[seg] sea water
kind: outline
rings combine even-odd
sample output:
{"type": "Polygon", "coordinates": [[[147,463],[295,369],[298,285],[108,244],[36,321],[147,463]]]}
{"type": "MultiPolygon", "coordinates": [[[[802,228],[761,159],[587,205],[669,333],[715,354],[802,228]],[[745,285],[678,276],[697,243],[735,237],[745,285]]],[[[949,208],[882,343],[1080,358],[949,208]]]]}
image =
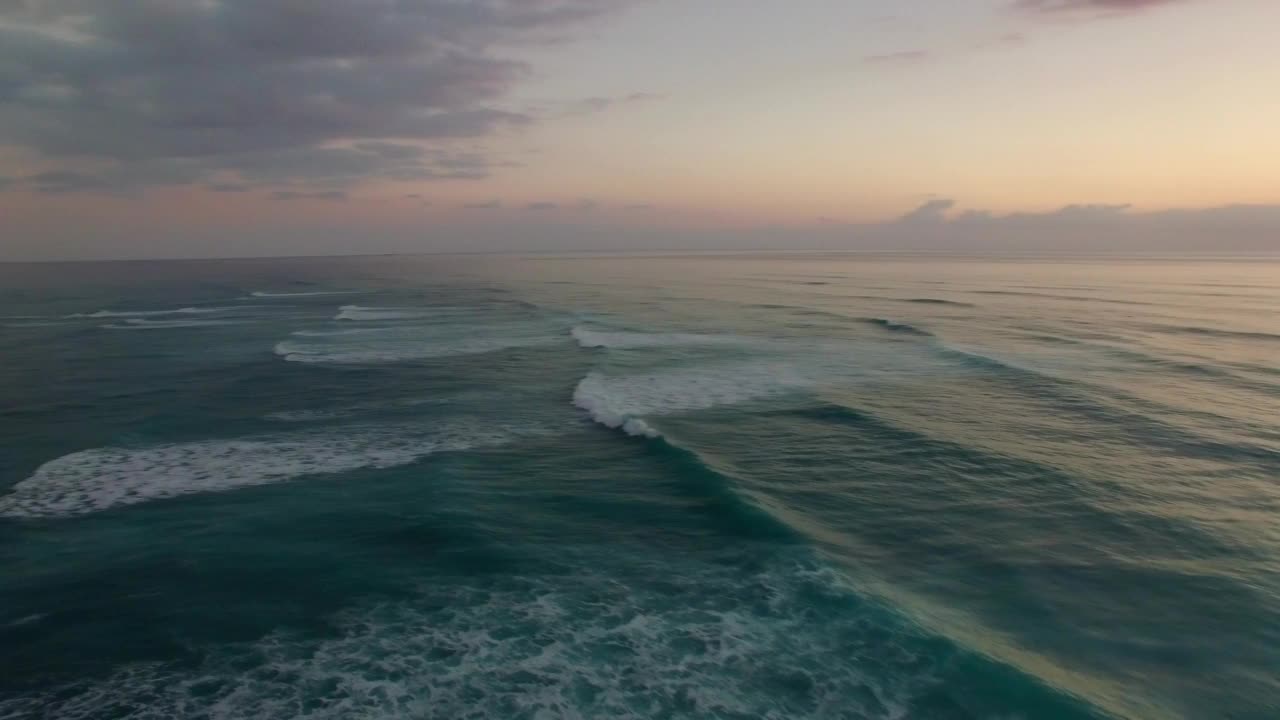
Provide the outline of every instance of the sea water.
{"type": "Polygon", "coordinates": [[[681,257],[398,257],[0,266],[0,718],[1280,718],[1280,263],[1263,259],[1015,259],[721,255],[681,257]]]}

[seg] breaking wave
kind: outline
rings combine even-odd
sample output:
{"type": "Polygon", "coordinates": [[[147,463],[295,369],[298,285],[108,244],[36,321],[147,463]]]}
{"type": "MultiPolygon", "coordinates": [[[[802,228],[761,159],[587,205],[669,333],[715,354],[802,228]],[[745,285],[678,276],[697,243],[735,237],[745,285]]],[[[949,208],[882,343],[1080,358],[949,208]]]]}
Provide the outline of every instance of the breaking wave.
{"type": "Polygon", "coordinates": [[[238,488],[283,482],[305,476],[341,473],[364,468],[385,468],[408,464],[433,453],[501,444],[510,434],[493,431],[447,429],[431,433],[409,432],[402,428],[366,428],[337,433],[280,436],[245,440],[214,440],[141,447],[104,447],[77,452],[50,460],[0,498],[0,517],[39,518],[78,516],[119,507],[199,493],[222,492],[238,488]]]}
{"type": "Polygon", "coordinates": [[[611,377],[596,371],[591,372],[575,387],[573,404],[585,411],[599,424],[637,436],[656,437],[660,434],[648,421],[652,417],[737,404],[794,391],[812,384],[811,379],[790,364],[762,362],[719,367],[713,366],[673,371],[611,377]]]}

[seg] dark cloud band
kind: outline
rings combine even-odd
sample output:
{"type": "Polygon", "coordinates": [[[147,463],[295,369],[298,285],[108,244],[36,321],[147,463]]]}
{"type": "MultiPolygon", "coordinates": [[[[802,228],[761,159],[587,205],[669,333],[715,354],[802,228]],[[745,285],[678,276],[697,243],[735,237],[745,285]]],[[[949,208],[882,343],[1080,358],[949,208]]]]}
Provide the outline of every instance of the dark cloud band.
{"type": "Polygon", "coordinates": [[[306,0],[134,0],[125,4],[92,0],[0,1],[0,143],[25,148],[66,169],[20,179],[13,185],[52,192],[192,183],[239,184],[351,183],[371,179],[409,180],[474,178],[486,175],[495,162],[481,153],[452,150],[462,139],[482,138],[500,128],[530,122],[528,115],[501,108],[503,96],[529,72],[525,65],[505,57],[512,46],[556,38],[585,21],[618,8],[625,0],[349,0],[341,3],[306,0]]]}

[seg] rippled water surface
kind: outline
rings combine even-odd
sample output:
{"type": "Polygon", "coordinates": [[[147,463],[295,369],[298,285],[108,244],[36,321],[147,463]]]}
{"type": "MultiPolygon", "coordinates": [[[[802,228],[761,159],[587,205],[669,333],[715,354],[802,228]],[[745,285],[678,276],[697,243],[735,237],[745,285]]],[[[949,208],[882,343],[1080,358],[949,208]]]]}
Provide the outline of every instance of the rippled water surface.
{"type": "Polygon", "coordinates": [[[977,260],[831,256],[659,257],[416,257],[0,266],[0,718],[1280,718],[1280,263],[1264,260],[977,260]]]}

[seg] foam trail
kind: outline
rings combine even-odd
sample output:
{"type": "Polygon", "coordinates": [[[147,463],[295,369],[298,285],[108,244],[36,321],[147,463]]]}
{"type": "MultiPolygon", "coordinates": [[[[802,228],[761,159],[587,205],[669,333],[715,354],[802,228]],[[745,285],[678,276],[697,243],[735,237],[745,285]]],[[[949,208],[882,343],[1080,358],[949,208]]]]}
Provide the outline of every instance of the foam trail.
{"type": "Polygon", "coordinates": [[[348,321],[359,322],[426,318],[432,315],[429,308],[392,307],[367,307],[356,305],[347,305],[339,308],[339,312],[333,319],[337,321],[348,321]]]}
{"type": "Polygon", "coordinates": [[[226,320],[150,320],[143,318],[129,318],[124,320],[125,324],[114,324],[100,325],[102,329],[119,330],[149,330],[183,328],[217,327],[244,324],[244,321],[226,320]]]}
{"type": "Polygon", "coordinates": [[[355,410],[309,410],[283,411],[267,414],[264,419],[280,422],[309,422],[324,421],[342,418],[354,414],[355,410]]]}
{"type": "Polygon", "coordinates": [[[286,293],[288,292],[275,292],[258,291],[250,293],[249,297],[258,298],[281,298],[302,297],[325,296],[338,295],[361,294],[363,291],[322,291],[300,292],[286,293]]]}
{"type": "MultiPolygon", "coordinates": [[[[37,624],[47,617],[47,613],[37,613],[20,617],[10,621],[4,622],[0,627],[15,628],[37,624]]],[[[4,717],[2,714],[0,717],[4,717]]]]}
{"type": "Polygon", "coordinates": [[[291,336],[306,338],[319,338],[338,337],[356,335],[372,334],[385,332],[384,328],[373,327],[375,328],[344,329],[346,330],[303,330],[292,332],[291,336]]]}
{"type": "Polygon", "coordinates": [[[289,362],[328,364],[373,364],[402,362],[427,359],[481,354],[522,347],[532,347],[555,342],[556,338],[548,336],[506,337],[478,337],[445,339],[426,337],[389,337],[379,338],[375,336],[364,344],[309,344],[286,340],[275,344],[274,353],[289,362]]]}
{"type": "Polygon", "coordinates": [[[341,306],[334,320],[343,321],[422,320],[422,319],[464,321],[481,315],[479,308],[451,306],[413,306],[369,307],[352,304],[341,306]]]}
{"type": "Polygon", "coordinates": [[[135,318],[140,318],[180,314],[207,314],[239,309],[227,307],[211,307],[205,308],[186,307],[176,309],[139,311],[116,311],[102,310],[87,314],[75,314],[64,316],[69,319],[135,318]]]}
{"type": "Polygon", "coordinates": [[[570,333],[580,346],[585,348],[630,349],[656,347],[710,345],[742,345],[751,343],[750,339],[732,336],[682,333],[646,333],[619,331],[607,331],[579,325],[572,328],[570,333]]]}
{"type": "Polygon", "coordinates": [[[340,473],[365,468],[387,468],[408,464],[433,453],[500,444],[509,434],[491,431],[446,430],[428,435],[392,428],[370,428],[353,432],[285,436],[247,440],[214,440],[144,447],[107,447],[74,452],[46,463],[0,498],[0,517],[41,518],[77,516],[129,505],[199,493],[208,493],[283,482],[304,476],[340,473]]]}

